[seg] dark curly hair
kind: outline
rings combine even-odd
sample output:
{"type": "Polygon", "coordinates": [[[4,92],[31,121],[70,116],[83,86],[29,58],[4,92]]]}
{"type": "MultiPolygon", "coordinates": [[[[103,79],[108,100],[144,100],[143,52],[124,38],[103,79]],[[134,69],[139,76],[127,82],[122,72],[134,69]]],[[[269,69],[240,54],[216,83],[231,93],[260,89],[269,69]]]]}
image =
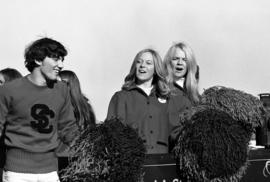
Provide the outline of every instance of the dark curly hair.
{"type": "Polygon", "coordinates": [[[64,60],[64,58],[67,54],[67,51],[65,47],[59,42],[55,40],[48,38],[42,38],[40,39],[35,41],[30,44],[25,50],[24,56],[25,60],[25,67],[31,72],[32,72],[34,68],[38,66],[35,62],[36,61],[42,61],[47,57],[60,59],[64,60]]]}

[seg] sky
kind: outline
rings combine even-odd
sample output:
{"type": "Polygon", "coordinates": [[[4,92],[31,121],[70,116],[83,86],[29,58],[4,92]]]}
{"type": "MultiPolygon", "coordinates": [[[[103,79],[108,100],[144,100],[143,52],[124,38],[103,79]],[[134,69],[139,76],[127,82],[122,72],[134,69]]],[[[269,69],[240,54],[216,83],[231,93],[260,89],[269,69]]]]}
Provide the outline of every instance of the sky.
{"type": "Polygon", "coordinates": [[[72,70],[76,73],[80,80],[83,93],[89,98],[99,121],[105,120],[109,102],[113,94],[121,88],[125,77],[129,72],[133,60],[137,52],[145,48],[155,48],[163,58],[169,47],[175,42],[184,41],[192,47],[200,68],[200,92],[212,86],[219,85],[241,90],[256,96],[260,93],[270,93],[270,40],[270,0],[264,0],[139,0],[23,0],[0,0],[0,55],[1,59],[0,69],[8,67],[16,68],[24,75],[29,74],[24,65],[23,53],[26,46],[33,41],[46,36],[57,40],[67,47],[69,53],[65,60],[65,69],[72,70]]]}

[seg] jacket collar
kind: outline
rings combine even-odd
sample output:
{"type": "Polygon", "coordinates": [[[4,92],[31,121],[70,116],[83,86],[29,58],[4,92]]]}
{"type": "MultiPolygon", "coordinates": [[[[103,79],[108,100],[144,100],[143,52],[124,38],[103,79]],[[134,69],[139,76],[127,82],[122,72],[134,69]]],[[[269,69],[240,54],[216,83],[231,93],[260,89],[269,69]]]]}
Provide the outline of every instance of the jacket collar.
{"type": "MultiPolygon", "coordinates": [[[[133,83],[130,87],[126,88],[127,91],[136,90],[146,95],[146,93],[134,83],[134,85],[133,83]]],[[[154,94],[155,96],[156,94],[156,87],[154,84],[153,87],[151,91],[150,96],[154,94]]]]}
{"type": "Polygon", "coordinates": [[[184,88],[180,86],[175,82],[173,82],[173,86],[183,91],[184,92],[186,92],[186,88],[184,86],[184,88]]]}

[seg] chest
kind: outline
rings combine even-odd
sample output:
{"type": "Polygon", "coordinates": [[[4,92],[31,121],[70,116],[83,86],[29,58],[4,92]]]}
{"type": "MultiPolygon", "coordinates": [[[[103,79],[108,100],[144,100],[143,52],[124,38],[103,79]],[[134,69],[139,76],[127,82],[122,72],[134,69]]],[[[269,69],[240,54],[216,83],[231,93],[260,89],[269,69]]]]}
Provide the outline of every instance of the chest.
{"type": "Polygon", "coordinates": [[[16,116],[20,117],[21,119],[25,118],[29,118],[30,116],[34,118],[41,117],[47,117],[54,118],[59,115],[59,113],[65,101],[64,97],[61,93],[56,91],[52,89],[46,89],[48,90],[30,91],[22,90],[21,92],[12,94],[9,105],[9,115],[16,116]]]}
{"type": "Polygon", "coordinates": [[[167,104],[167,102],[153,95],[148,96],[136,93],[132,93],[126,97],[126,101],[125,104],[127,117],[129,121],[134,120],[146,120],[150,119],[158,120],[156,119],[160,117],[160,115],[164,115],[166,110],[167,104]]]}

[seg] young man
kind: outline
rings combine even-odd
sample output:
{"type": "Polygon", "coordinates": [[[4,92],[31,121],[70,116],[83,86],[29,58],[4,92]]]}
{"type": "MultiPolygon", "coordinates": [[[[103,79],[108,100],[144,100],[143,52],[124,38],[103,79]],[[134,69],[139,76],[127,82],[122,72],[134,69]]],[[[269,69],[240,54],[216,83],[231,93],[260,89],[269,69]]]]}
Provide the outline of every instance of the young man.
{"type": "Polygon", "coordinates": [[[58,74],[63,67],[63,63],[64,57],[68,54],[65,48],[61,43],[49,38],[43,38],[33,42],[25,51],[25,66],[31,73],[24,77],[8,83],[4,85],[0,88],[0,137],[3,133],[5,136],[5,143],[7,147],[6,160],[3,175],[3,182],[44,182],[53,182],[60,181],[57,172],[58,168],[55,150],[58,146],[60,139],[67,144],[71,144],[78,132],[68,90],[66,84],[57,81],[58,74]],[[5,133],[3,130],[5,124],[5,133]]]}

